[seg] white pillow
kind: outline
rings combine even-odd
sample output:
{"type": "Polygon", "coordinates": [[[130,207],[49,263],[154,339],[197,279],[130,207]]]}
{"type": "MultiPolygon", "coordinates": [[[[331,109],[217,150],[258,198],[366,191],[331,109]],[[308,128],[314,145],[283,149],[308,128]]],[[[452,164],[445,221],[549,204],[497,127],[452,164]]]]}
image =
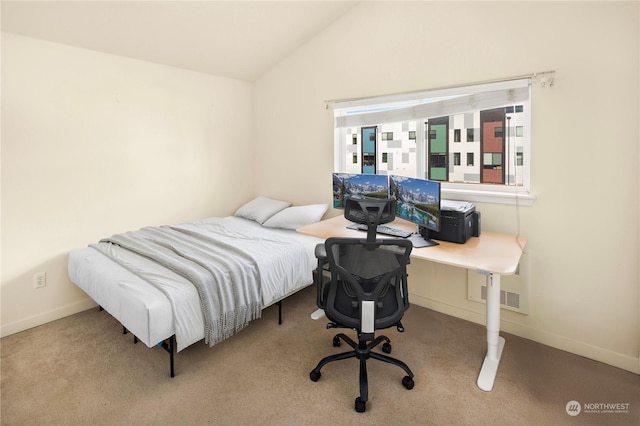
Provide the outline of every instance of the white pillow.
{"type": "Polygon", "coordinates": [[[314,223],[319,222],[327,210],[329,205],[323,204],[313,204],[315,205],[296,206],[285,208],[267,220],[263,225],[266,227],[273,228],[290,229],[294,230],[303,226],[314,223]]]}
{"type": "Polygon", "coordinates": [[[271,199],[263,196],[259,196],[240,207],[235,213],[235,216],[241,217],[255,221],[262,224],[275,214],[291,205],[291,203],[289,202],[271,199]]]}

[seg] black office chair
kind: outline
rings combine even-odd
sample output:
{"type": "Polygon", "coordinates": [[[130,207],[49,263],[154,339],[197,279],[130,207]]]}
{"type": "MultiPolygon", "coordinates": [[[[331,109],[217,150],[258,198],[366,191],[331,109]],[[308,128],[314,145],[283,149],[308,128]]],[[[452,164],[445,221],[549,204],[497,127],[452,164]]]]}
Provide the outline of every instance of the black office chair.
{"type": "Polygon", "coordinates": [[[327,328],[351,328],[357,331],[357,343],[341,332],[333,337],[333,346],[339,347],[342,339],[354,350],[328,356],[322,359],[310,373],[311,380],[315,382],[321,378],[321,368],[330,362],[354,357],[360,360],[360,396],[355,399],[355,410],[364,413],[368,399],[367,359],[371,358],[393,364],[403,369],[407,374],[401,382],[408,389],[414,388],[413,373],[404,362],[372,350],[382,342],[382,352],[391,353],[390,339],[383,335],[375,337],[374,331],[395,326],[399,332],[405,331],[400,321],[409,306],[406,269],[413,244],[407,239],[376,239],[375,226],[392,221],[395,217],[395,200],[364,200],[346,199],[344,216],[351,221],[368,224],[367,238],[330,238],[326,240],[323,251],[321,246],[317,248],[318,268],[316,280],[318,307],[324,310],[329,322],[327,328]],[[331,279],[327,284],[323,286],[321,266],[328,262],[331,279]]]}

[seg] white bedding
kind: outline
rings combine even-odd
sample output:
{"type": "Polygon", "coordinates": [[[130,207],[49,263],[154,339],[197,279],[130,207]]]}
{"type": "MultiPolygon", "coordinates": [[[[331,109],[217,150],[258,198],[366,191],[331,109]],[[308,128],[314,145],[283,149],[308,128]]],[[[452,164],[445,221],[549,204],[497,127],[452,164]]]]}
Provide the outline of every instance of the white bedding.
{"type": "MultiPolygon", "coordinates": [[[[204,338],[204,323],[198,294],[194,286],[183,277],[148,259],[114,245],[109,245],[109,256],[115,256],[117,262],[90,247],[71,252],[69,256],[69,278],[148,346],[152,346],[175,334],[178,351],[204,338]],[[148,280],[143,279],[137,274],[144,269],[148,280]]],[[[321,239],[296,233],[292,230],[268,229],[253,221],[233,216],[222,218],[215,218],[194,222],[198,226],[212,226],[225,228],[232,234],[253,236],[250,243],[244,247],[264,257],[261,262],[262,302],[265,308],[313,282],[312,271],[315,266],[314,247],[321,239]],[[267,253],[261,251],[256,237],[280,240],[284,237],[288,241],[300,243],[306,247],[306,259],[299,259],[294,262],[283,257],[282,253],[272,250],[267,253]]]]}

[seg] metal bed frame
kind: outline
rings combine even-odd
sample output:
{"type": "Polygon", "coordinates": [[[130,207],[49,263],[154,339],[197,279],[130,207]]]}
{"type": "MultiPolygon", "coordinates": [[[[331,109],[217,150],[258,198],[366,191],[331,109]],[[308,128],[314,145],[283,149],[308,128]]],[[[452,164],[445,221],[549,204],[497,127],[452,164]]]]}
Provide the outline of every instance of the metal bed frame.
{"type": "MultiPolygon", "coordinates": [[[[175,334],[155,345],[170,353],[169,354],[170,370],[170,376],[171,378],[175,377],[175,353],[176,339],[175,334]]],[[[282,323],[282,300],[275,302],[274,304],[278,306],[278,324],[281,325],[282,323]]],[[[122,334],[125,335],[129,332],[125,326],[122,326],[122,334]]],[[[138,338],[132,332],[133,338],[133,343],[136,344],[138,343],[138,338]]],[[[99,305],[99,311],[104,311],[103,307],[99,305]]]]}

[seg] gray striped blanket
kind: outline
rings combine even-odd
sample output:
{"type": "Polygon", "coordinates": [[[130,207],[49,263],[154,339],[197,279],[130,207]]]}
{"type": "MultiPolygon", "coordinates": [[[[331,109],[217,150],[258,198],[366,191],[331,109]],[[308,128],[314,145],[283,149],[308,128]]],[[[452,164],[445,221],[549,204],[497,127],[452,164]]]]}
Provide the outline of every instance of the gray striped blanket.
{"type": "MultiPolygon", "coordinates": [[[[187,224],[174,226],[148,227],[102,239],[101,243],[105,242],[115,244],[148,258],[183,276],[193,283],[199,293],[205,325],[205,342],[211,346],[229,337],[246,326],[252,320],[260,317],[262,307],[260,270],[253,255],[223,239],[216,238],[211,233],[203,232],[199,227],[187,224]]],[[[90,246],[108,255],[102,244],[94,244],[90,246]]]]}

